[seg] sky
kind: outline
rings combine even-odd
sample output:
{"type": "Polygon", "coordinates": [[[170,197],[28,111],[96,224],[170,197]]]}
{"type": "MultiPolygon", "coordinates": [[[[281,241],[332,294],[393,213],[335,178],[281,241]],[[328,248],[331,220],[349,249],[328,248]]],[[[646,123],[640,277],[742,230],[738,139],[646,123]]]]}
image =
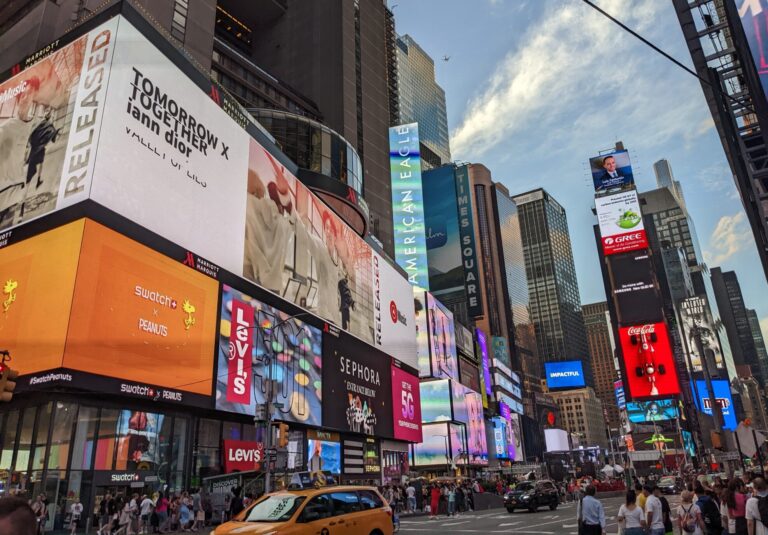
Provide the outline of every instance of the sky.
{"type": "MultiPolygon", "coordinates": [[[[626,32],[580,0],[391,0],[398,34],[409,34],[435,61],[437,82],[445,89],[452,159],[487,165],[495,181],[503,183],[513,195],[542,186],[566,209],[582,304],[606,300],[592,228],[596,221],[588,159],[621,140],[629,151],[639,192],[657,187],[652,164],[663,157],[670,162],[676,180],[680,182],[708,266],[736,271],[748,307],[756,309],[764,332],[768,335],[768,289],[754,240],[718,136],[698,80],[626,32]]],[[[684,64],[693,67],[672,3],[668,0],[602,0],[595,3],[684,64]]]]}

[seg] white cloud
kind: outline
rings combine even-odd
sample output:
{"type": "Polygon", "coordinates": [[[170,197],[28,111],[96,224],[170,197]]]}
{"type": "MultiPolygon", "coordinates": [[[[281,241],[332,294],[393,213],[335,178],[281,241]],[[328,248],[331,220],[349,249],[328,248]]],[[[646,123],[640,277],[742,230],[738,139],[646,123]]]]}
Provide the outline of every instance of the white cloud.
{"type": "MultiPolygon", "coordinates": [[[[595,144],[622,139],[639,138],[645,146],[660,146],[670,140],[682,138],[690,145],[713,127],[698,83],[681,84],[684,74],[669,75],[676,68],[604,17],[580,2],[549,2],[539,20],[530,22],[528,33],[516,41],[524,43],[500,61],[490,79],[483,85],[487,88],[471,100],[458,127],[453,130],[451,140],[452,152],[459,157],[475,161],[498,146],[526,153],[528,148],[520,146],[538,139],[538,145],[577,147],[586,141],[595,144]]],[[[618,14],[625,23],[652,38],[665,39],[666,35],[658,22],[670,13],[670,6],[654,0],[605,0],[600,6],[608,12],[618,14]]]]}
{"type": "Polygon", "coordinates": [[[719,266],[746,248],[751,245],[751,232],[746,221],[746,217],[742,211],[738,213],[730,216],[722,216],[719,220],[709,240],[708,247],[704,254],[706,263],[711,267],[719,266]]]}

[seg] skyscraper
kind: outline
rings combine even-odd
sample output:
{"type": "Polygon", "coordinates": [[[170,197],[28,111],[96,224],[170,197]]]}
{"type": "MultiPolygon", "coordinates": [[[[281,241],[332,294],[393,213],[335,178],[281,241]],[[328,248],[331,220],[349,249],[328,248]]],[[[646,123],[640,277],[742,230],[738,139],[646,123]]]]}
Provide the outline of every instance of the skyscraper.
{"type": "Polygon", "coordinates": [[[719,266],[711,269],[714,290],[721,316],[730,345],[734,362],[737,366],[742,365],[750,366],[752,374],[761,384],[765,384],[766,377],[758,359],[752,327],[748,315],[744,299],[736,273],[732,271],[723,271],[719,266]]]}
{"type": "Polygon", "coordinates": [[[554,361],[579,360],[583,363],[586,382],[589,387],[594,384],[575,268],[565,209],[542,188],[513,196],[520,214],[520,223],[531,307],[531,318],[534,324],[540,362],[554,361]]]}
{"type": "Polygon", "coordinates": [[[754,309],[747,309],[747,316],[752,334],[755,347],[758,365],[760,369],[760,372],[764,378],[768,378],[768,353],[757,313],[754,309]]]}
{"type": "Polygon", "coordinates": [[[434,61],[414,40],[411,36],[406,34],[397,38],[397,61],[399,124],[403,124],[415,122],[419,123],[420,144],[422,145],[421,158],[430,167],[436,167],[451,161],[447,120],[445,92],[436,82],[434,61]]]}
{"type": "Polygon", "coordinates": [[[614,361],[614,343],[608,310],[607,301],[583,305],[582,309],[590,354],[594,381],[594,389],[597,396],[602,402],[610,427],[617,429],[620,425],[620,417],[619,410],[615,402],[614,385],[618,375],[614,361]]]}
{"type": "Polygon", "coordinates": [[[679,202],[684,209],[685,207],[685,202],[681,185],[674,177],[670,163],[665,159],[661,159],[654,163],[653,166],[658,188],[668,188],[679,202]]]}

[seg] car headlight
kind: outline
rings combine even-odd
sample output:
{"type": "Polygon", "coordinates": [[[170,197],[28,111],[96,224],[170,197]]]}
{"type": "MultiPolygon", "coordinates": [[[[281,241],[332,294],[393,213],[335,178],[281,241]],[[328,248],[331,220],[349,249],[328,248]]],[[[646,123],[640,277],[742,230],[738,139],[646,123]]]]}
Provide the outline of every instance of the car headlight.
{"type": "Polygon", "coordinates": [[[531,497],[530,495],[526,494],[522,496],[521,495],[521,499],[526,500],[530,499],[531,497]]]}

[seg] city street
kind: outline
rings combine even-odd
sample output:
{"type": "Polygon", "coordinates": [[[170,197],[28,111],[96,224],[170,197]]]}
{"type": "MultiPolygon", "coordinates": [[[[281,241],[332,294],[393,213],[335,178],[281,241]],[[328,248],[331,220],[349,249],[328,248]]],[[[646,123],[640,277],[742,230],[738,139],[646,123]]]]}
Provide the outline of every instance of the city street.
{"type": "MultiPolygon", "coordinates": [[[[507,533],[541,535],[577,535],[576,510],[573,503],[560,504],[556,511],[542,509],[535,513],[520,511],[510,514],[503,509],[464,514],[455,518],[442,517],[438,520],[430,520],[426,517],[410,518],[401,516],[401,528],[399,532],[416,535],[442,533],[507,533]]],[[[606,533],[615,535],[617,531],[616,513],[623,502],[623,497],[601,499],[605,507],[607,523],[606,533]]],[[[679,503],[679,495],[667,497],[673,512],[679,503]]]]}

